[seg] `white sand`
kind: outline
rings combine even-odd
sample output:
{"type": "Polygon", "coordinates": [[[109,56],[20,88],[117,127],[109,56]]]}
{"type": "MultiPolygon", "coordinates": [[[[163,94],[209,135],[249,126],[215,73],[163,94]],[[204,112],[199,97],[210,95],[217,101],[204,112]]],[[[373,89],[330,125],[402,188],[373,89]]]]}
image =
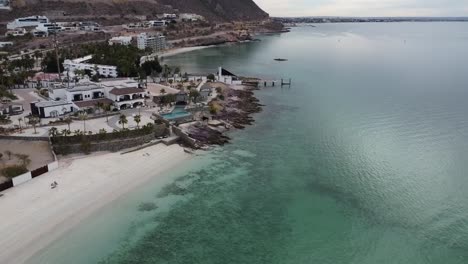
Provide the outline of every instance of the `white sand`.
{"type": "Polygon", "coordinates": [[[183,148],[177,145],[168,146],[159,145],[124,155],[118,153],[103,154],[96,156],[61,161],[59,169],[37,178],[27,183],[3,192],[5,196],[0,198],[0,209],[2,217],[0,219],[0,263],[24,263],[36,253],[63,235],[87,217],[109,203],[154,178],[158,178],[162,184],[167,183],[164,173],[190,158],[189,154],[184,153],[183,148]],[[56,189],[51,190],[50,185],[53,181],[57,181],[59,185],[56,189]]]}
{"type": "Polygon", "coordinates": [[[216,46],[214,45],[210,46],[205,46],[187,47],[181,48],[171,49],[158,53],[158,57],[162,57],[166,58],[180,54],[198,50],[214,47],[216,46]]]}

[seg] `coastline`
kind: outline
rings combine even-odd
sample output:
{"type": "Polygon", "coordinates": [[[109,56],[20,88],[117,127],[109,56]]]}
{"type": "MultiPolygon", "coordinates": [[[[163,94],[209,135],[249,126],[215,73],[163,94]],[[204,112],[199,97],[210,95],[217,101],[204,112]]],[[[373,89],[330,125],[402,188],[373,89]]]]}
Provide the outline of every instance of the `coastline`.
{"type": "Polygon", "coordinates": [[[220,45],[210,45],[206,46],[198,46],[184,47],[169,49],[159,53],[154,54],[160,58],[165,58],[177,55],[194,51],[209,48],[218,46],[220,45]]]}
{"type": "Polygon", "coordinates": [[[179,145],[166,146],[158,145],[145,149],[123,155],[119,153],[109,153],[62,160],[58,170],[48,173],[29,182],[4,192],[5,196],[0,198],[0,206],[3,215],[9,216],[2,219],[0,243],[1,250],[0,255],[0,263],[24,263],[59,238],[106,205],[143,185],[147,182],[156,178],[161,186],[167,184],[172,180],[166,173],[191,158],[179,145]],[[55,181],[59,184],[55,190],[50,188],[50,184],[55,181]]]}

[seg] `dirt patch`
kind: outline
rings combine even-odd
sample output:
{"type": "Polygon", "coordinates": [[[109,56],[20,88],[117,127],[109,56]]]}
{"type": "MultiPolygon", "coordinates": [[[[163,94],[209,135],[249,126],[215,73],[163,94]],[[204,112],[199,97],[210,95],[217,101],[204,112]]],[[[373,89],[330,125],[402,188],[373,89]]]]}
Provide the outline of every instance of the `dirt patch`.
{"type": "MultiPolygon", "coordinates": [[[[28,155],[31,161],[27,167],[29,170],[33,170],[39,168],[48,164],[54,161],[53,155],[50,148],[49,143],[45,141],[35,141],[13,140],[8,140],[0,139],[0,153],[4,155],[0,160],[0,170],[7,166],[18,164],[22,163],[14,154],[28,155]],[[11,160],[6,152],[11,151],[11,160]]],[[[0,183],[3,182],[4,178],[1,174],[0,177],[0,183]]]]}

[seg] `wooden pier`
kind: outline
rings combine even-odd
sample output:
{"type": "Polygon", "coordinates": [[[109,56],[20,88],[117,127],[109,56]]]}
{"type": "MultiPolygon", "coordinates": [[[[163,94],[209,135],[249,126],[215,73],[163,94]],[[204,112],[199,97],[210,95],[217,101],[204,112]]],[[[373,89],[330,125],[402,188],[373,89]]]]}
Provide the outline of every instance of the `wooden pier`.
{"type": "Polygon", "coordinates": [[[271,80],[266,80],[262,79],[256,80],[248,80],[244,81],[244,84],[259,87],[272,87],[279,86],[283,87],[284,86],[289,86],[289,88],[292,84],[292,80],[290,77],[289,79],[271,80]]]}

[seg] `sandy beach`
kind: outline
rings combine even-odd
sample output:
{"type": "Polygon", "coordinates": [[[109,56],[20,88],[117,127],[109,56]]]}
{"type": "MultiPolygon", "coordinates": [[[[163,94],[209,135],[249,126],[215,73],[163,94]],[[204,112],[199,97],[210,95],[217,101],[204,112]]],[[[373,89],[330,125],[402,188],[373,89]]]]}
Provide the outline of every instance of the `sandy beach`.
{"type": "Polygon", "coordinates": [[[190,158],[189,154],[184,153],[183,148],[177,145],[168,146],[158,145],[135,152],[123,155],[116,153],[100,154],[95,156],[61,160],[59,169],[37,178],[27,183],[3,192],[4,196],[0,198],[0,208],[3,217],[0,221],[0,263],[23,263],[29,259],[36,253],[64,234],[86,218],[107,204],[149,181],[155,179],[160,180],[162,185],[168,183],[169,179],[164,173],[190,158]],[[59,184],[55,190],[50,188],[50,184],[55,181],[59,184]]]}
{"type": "Polygon", "coordinates": [[[202,46],[190,47],[178,48],[166,50],[157,54],[158,57],[162,57],[166,58],[177,55],[194,51],[209,48],[214,47],[217,45],[213,45],[209,46],[202,46]]]}

